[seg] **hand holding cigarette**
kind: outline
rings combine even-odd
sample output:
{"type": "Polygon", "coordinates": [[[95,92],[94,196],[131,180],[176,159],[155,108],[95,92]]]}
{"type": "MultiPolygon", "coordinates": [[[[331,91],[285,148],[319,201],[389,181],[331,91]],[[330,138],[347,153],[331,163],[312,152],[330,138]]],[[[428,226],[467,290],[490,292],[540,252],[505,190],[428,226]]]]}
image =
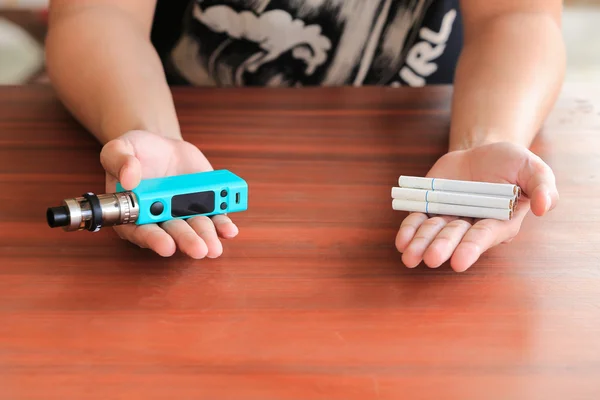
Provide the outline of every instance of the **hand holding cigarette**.
{"type": "Polygon", "coordinates": [[[537,216],[542,216],[557,205],[558,195],[553,172],[539,157],[524,147],[507,143],[496,143],[475,148],[448,153],[439,159],[425,177],[401,175],[391,193],[393,210],[411,212],[401,224],[396,240],[396,247],[402,254],[403,264],[412,269],[422,262],[434,269],[447,261],[456,272],[465,271],[475,263],[484,252],[499,244],[510,242],[517,234],[524,218],[530,210],[537,216]]]}

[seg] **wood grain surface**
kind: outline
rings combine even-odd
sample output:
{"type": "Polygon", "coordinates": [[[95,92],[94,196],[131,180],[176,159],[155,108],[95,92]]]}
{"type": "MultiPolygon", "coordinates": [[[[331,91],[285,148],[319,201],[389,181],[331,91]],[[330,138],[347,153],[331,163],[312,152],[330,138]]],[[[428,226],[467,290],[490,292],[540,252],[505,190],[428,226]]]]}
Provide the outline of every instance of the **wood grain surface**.
{"type": "Polygon", "coordinates": [[[221,259],[194,261],[180,255],[165,260],[119,239],[110,228],[97,233],[68,233],[46,227],[45,208],[87,191],[103,192],[104,175],[99,162],[99,145],[68,115],[47,87],[4,87],[0,93],[0,399],[338,399],[599,399],[600,391],[600,88],[567,86],[532,149],[554,167],[561,196],[560,204],[547,218],[527,217],[516,240],[488,251],[471,270],[458,275],[448,267],[405,269],[393,242],[404,213],[391,211],[390,190],[400,174],[422,175],[446,149],[451,92],[449,86],[417,89],[347,88],[299,89],[174,89],[174,95],[185,137],[203,150],[215,168],[227,168],[246,178],[250,187],[249,211],[233,215],[240,228],[240,237],[225,243],[221,259]]]}

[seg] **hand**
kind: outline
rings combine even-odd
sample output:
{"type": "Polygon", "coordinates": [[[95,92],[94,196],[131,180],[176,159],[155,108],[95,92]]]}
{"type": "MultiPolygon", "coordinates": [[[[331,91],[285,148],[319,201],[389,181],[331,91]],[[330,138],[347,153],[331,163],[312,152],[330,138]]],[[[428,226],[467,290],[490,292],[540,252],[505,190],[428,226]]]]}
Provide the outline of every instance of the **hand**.
{"type": "MultiPolygon", "coordinates": [[[[144,179],[213,170],[212,166],[198,148],[183,140],[169,139],[143,131],[131,131],[118,138],[105,144],[101,152],[101,162],[106,172],[106,189],[108,193],[115,192],[118,180],[126,191],[133,189],[144,179]]],[[[123,225],[114,227],[119,236],[143,248],[148,248],[165,257],[173,255],[177,247],[191,257],[198,259],[206,257],[213,258],[220,256],[223,250],[219,235],[224,238],[234,238],[238,232],[236,225],[226,215],[218,215],[211,218],[204,216],[195,217],[185,220],[173,220],[158,224],[136,225],[123,225]]]]}
{"type": "Polygon", "coordinates": [[[504,221],[489,219],[478,220],[445,216],[434,216],[430,218],[422,213],[410,213],[402,223],[396,238],[396,247],[402,253],[402,261],[408,268],[414,268],[424,261],[429,268],[436,268],[450,259],[451,268],[458,272],[463,272],[473,265],[485,251],[499,244],[510,242],[518,233],[524,218],[530,209],[536,216],[541,216],[555,207],[558,201],[558,195],[553,172],[540,158],[524,147],[508,143],[493,143],[470,149],[450,152],[439,159],[426,175],[430,177],[518,184],[523,192],[511,221],[504,221]]]}

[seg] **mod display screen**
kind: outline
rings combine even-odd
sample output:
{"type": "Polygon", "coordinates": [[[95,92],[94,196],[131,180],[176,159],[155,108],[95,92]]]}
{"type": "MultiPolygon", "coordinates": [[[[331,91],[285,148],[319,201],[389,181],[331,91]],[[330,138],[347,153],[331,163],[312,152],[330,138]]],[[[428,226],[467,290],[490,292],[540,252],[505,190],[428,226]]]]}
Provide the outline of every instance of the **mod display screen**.
{"type": "Polygon", "coordinates": [[[173,196],[171,203],[171,213],[173,217],[184,217],[194,215],[210,213],[214,211],[215,207],[215,195],[214,191],[207,191],[205,192],[199,192],[173,196]]]}

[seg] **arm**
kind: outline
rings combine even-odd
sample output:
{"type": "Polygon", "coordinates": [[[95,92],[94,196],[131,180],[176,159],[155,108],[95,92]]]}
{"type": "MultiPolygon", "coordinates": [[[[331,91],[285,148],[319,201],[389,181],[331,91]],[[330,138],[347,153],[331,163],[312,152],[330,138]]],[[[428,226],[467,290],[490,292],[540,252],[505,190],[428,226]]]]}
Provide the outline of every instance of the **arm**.
{"type": "Polygon", "coordinates": [[[180,129],[170,93],[159,58],[150,42],[150,33],[156,1],[148,0],[51,0],[47,41],[47,62],[49,75],[58,94],[65,105],[73,114],[101,143],[105,144],[131,130],[145,130],[165,137],[181,139],[180,129]]]}
{"type": "MultiPolygon", "coordinates": [[[[211,165],[198,148],[182,139],[179,125],[171,95],[161,63],[150,40],[150,35],[156,0],[51,0],[49,30],[47,40],[47,61],[49,74],[56,91],[67,108],[103,145],[100,160],[107,173],[106,191],[113,192],[118,181],[127,189],[134,189],[142,179],[211,170],[211,165]]],[[[211,219],[203,217],[192,218],[187,221],[169,221],[161,226],[154,224],[139,226],[131,224],[113,227],[120,236],[143,248],[148,248],[163,256],[171,256],[177,248],[194,258],[218,257],[223,249],[218,237],[233,238],[238,232],[236,225],[224,214],[211,219]]]]}
{"type": "Polygon", "coordinates": [[[458,64],[455,81],[450,138],[450,151],[464,149],[487,143],[500,142],[509,142],[527,147],[530,145],[555,101],[563,81],[565,65],[565,50],[560,28],[561,0],[508,0],[496,1],[460,0],[465,28],[465,45],[458,64]]]}
{"type": "Polygon", "coordinates": [[[396,239],[396,245],[406,266],[414,267],[423,262],[434,269],[448,260],[455,271],[464,271],[472,266],[485,251],[502,243],[509,243],[518,233],[523,220],[531,209],[535,215],[542,216],[557,204],[558,196],[554,175],[550,167],[528,149],[557,97],[564,74],[565,55],[560,29],[560,0],[503,0],[499,1],[461,0],[465,31],[465,44],[456,73],[452,112],[449,152],[440,158],[430,170],[428,176],[465,180],[511,182],[522,186],[524,195],[510,221],[488,219],[456,218],[449,216],[429,216],[422,213],[410,213],[402,223],[396,239]]]}

